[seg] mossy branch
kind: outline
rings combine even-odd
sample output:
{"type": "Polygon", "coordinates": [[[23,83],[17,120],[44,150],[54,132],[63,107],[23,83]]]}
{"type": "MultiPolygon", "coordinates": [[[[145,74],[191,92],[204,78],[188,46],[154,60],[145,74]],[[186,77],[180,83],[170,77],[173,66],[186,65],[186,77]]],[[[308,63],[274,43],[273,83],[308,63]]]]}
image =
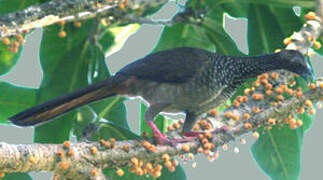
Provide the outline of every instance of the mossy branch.
{"type": "Polygon", "coordinates": [[[110,20],[116,20],[118,21],[123,19],[125,15],[134,14],[137,16],[146,15],[146,11],[159,7],[169,1],[167,0],[152,0],[148,1],[144,0],[72,0],[74,1],[66,0],[53,0],[46,3],[31,6],[25,9],[0,16],[0,38],[16,35],[35,28],[45,27],[62,21],[67,21],[65,22],[83,20],[96,17],[108,18],[110,20]]]}

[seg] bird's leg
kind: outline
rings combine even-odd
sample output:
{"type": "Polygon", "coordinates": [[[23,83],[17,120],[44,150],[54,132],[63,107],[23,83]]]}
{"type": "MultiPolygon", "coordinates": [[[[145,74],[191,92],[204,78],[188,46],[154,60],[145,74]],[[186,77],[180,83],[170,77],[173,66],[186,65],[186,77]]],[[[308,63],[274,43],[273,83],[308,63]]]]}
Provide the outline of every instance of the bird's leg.
{"type": "Polygon", "coordinates": [[[193,126],[195,123],[198,117],[194,112],[186,112],[186,116],[183,127],[183,135],[186,136],[185,138],[172,140],[172,143],[180,142],[184,142],[194,140],[197,135],[202,133],[204,132],[193,132],[191,131],[193,126]]]}
{"type": "Polygon", "coordinates": [[[144,115],[145,120],[147,124],[151,127],[153,131],[158,137],[162,142],[163,143],[169,142],[169,140],[163,135],[155,124],[154,122],[154,118],[159,114],[166,105],[158,104],[154,104],[149,106],[144,115]]]}

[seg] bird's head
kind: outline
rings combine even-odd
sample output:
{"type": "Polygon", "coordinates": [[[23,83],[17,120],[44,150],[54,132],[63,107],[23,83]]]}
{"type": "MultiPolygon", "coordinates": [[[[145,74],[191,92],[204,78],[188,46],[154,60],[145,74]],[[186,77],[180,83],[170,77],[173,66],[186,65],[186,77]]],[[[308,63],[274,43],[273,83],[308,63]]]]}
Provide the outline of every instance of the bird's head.
{"type": "Polygon", "coordinates": [[[311,70],[311,67],[306,59],[299,51],[293,50],[282,50],[282,51],[278,53],[281,65],[282,67],[283,65],[285,70],[286,69],[299,75],[308,83],[309,83],[310,79],[313,80],[314,80],[314,75],[311,70]]]}

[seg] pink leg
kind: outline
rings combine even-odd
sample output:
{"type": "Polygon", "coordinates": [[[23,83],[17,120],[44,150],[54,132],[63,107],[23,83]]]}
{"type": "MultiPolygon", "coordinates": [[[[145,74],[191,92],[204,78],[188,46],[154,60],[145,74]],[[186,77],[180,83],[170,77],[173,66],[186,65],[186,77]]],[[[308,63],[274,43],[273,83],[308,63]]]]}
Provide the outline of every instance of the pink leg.
{"type": "Polygon", "coordinates": [[[155,134],[157,134],[158,138],[162,141],[162,143],[168,142],[168,140],[160,131],[153,121],[147,121],[147,123],[152,129],[155,134]]]}
{"type": "Polygon", "coordinates": [[[184,132],[183,135],[189,137],[195,137],[199,135],[200,134],[205,134],[205,132],[184,132]]]}

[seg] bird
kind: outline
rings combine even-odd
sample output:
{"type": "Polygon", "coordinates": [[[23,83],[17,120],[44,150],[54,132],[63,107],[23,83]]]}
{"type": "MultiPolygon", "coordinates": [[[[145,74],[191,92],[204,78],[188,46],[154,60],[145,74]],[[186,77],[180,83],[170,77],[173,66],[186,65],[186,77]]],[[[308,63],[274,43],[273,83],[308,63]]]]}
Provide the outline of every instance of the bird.
{"type": "Polygon", "coordinates": [[[115,74],[102,81],[36,106],[19,113],[9,118],[12,123],[18,126],[31,126],[43,123],[68,112],[83,105],[106,98],[118,95],[128,97],[140,97],[146,101],[149,105],[144,114],[144,118],[147,123],[162,142],[169,142],[154,123],[155,118],[160,112],[173,113],[185,113],[186,117],[183,126],[182,132],[184,136],[189,137],[196,136],[192,130],[193,125],[202,114],[222,104],[232,96],[238,87],[248,80],[266,72],[283,69],[299,75],[307,81],[314,76],[308,63],[304,56],[299,52],[295,50],[283,50],[277,53],[254,56],[228,56],[205,50],[199,48],[185,47],[180,47],[150,54],[125,66],[115,74]]]}

